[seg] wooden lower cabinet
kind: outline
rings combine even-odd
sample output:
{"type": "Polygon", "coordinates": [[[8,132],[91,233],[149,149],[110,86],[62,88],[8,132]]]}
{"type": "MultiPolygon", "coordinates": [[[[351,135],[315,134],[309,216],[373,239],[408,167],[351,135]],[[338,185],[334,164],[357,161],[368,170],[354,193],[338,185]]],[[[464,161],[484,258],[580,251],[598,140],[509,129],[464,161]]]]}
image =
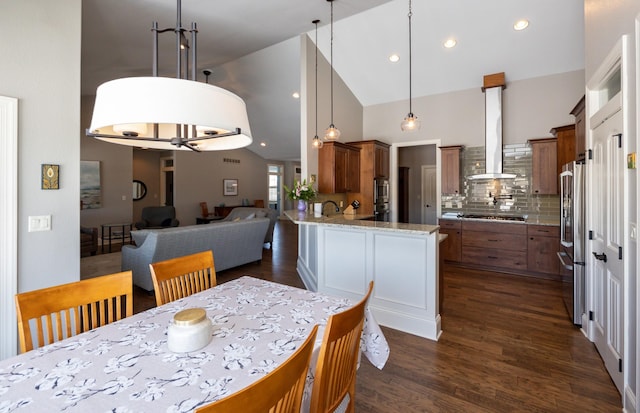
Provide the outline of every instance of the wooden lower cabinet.
{"type": "Polygon", "coordinates": [[[460,262],[461,260],[461,222],[458,220],[453,220],[441,219],[439,222],[440,228],[439,232],[448,235],[447,239],[443,243],[440,249],[441,256],[445,261],[460,262]]]}
{"type": "Polygon", "coordinates": [[[464,263],[488,267],[516,270],[527,270],[527,260],[526,225],[488,222],[464,221],[462,225],[462,262],[464,263]]]}
{"type": "Polygon", "coordinates": [[[492,270],[559,280],[562,269],[557,258],[557,253],[560,249],[560,241],[559,226],[513,223],[439,219],[440,233],[449,235],[439,250],[445,261],[482,269],[492,270]]]}
{"type": "Polygon", "coordinates": [[[527,269],[530,271],[557,275],[560,276],[560,267],[556,252],[560,251],[560,228],[555,226],[531,225],[527,225],[527,253],[528,257],[527,262],[527,269]]]}

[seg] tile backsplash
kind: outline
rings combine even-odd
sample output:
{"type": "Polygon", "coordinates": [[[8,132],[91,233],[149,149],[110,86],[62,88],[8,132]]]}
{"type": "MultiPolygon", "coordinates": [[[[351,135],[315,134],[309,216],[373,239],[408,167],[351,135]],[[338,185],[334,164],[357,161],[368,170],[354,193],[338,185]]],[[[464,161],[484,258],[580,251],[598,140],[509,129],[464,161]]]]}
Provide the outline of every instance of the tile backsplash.
{"type": "Polygon", "coordinates": [[[558,195],[539,195],[531,193],[532,159],[532,148],[526,144],[512,144],[503,146],[503,172],[516,174],[516,178],[512,179],[490,180],[467,180],[467,176],[484,173],[485,169],[485,146],[464,148],[460,155],[461,172],[460,181],[460,194],[454,195],[442,195],[442,212],[489,213],[522,214],[532,216],[555,216],[559,214],[560,204],[558,195]],[[496,200],[494,205],[494,196],[496,200]]]}

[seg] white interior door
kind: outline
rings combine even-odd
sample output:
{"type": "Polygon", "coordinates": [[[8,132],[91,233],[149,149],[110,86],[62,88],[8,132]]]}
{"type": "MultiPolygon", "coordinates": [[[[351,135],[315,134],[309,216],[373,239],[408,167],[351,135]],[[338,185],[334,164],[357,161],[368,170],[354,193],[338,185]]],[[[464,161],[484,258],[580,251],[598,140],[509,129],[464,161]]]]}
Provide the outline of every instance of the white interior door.
{"type": "Polygon", "coordinates": [[[435,165],[422,165],[422,192],[421,196],[422,206],[422,224],[437,225],[437,171],[435,165]]]}
{"type": "Polygon", "coordinates": [[[623,244],[623,176],[624,170],[623,151],[619,142],[623,125],[621,110],[592,130],[592,139],[593,160],[590,164],[592,169],[591,178],[591,220],[589,229],[592,231],[591,256],[586,259],[592,270],[594,290],[593,315],[593,333],[594,341],[608,371],[618,389],[622,394],[623,384],[622,366],[624,315],[623,311],[624,305],[623,301],[624,293],[623,263],[620,252],[623,244]]]}

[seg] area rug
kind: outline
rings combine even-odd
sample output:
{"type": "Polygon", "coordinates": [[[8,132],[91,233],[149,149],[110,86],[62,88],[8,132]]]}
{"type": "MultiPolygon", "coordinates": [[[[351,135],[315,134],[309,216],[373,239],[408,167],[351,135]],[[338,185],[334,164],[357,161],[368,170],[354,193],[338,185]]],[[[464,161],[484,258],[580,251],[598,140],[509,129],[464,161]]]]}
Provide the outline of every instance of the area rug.
{"type": "Polygon", "coordinates": [[[116,253],[103,254],[81,258],[81,279],[86,279],[108,274],[119,272],[121,271],[121,252],[114,252],[116,253]]]}

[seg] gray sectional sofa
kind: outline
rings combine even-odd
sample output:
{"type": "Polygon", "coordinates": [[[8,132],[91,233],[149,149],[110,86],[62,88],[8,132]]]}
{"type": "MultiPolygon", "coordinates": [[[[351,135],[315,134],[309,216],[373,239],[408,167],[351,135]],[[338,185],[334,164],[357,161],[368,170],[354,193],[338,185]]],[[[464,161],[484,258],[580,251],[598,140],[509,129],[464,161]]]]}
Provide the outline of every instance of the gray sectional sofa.
{"type": "Polygon", "coordinates": [[[123,271],[132,270],[134,284],[148,291],[153,291],[153,285],[150,274],[149,264],[155,262],[208,250],[213,250],[215,270],[219,271],[244,264],[261,260],[264,240],[271,221],[267,218],[255,218],[236,221],[221,222],[211,225],[199,225],[160,229],[132,231],[132,237],[136,245],[123,245],[122,250],[122,262],[121,267],[123,271]]]}

